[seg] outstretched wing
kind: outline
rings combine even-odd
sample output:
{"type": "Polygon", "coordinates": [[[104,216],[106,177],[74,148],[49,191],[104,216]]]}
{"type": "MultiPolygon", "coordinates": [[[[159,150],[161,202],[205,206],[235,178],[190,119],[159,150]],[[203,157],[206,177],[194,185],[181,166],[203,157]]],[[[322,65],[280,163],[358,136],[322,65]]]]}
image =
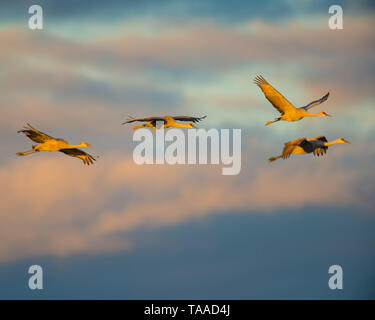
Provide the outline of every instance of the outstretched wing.
{"type": "Polygon", "coordinates": [[[164,121],[165,123],[165,119],[162,117],[150,117],[140,118],[136,118],[129,116],[127,120],[123,123],[121,124],[125,124],[139,121],[142,122],[149,122],[153,121],[155,123],[157,121],[164,121]]]}
{"type": "Polygon", "coordinates": [[[328,142],[328,141],[325,136],[316,136],[314,137],[309,138],[306,140],[310,141],[319,140],[323,142],[328,142]]]}
{"type": "Polygon", "coordinates": [[[321,98],[317,100],[313,101],[307,105],[303,107],[299,108],[301,109],[303,109],[307,110],[322,103],[327,100],[329,96],[329,92],[321,98]]]}
{"type": "Polygon", "coordinates": [[[322,155],[323,156],[326,152],[328,148],[329,147],[316,147],[318,148],[314,148],[313,154],[316,156],[322,155]]]}
{"type": "Polygon", "coordinates": [[[285,159],[289,157],[293,152],[294,148],[298,146],[303,147],[308,143],[308,142],[305,137],[301,138],[298,138],[285,143],[284,146],[284,148],[282,154],[282,158],[285,159]]]}
{"type": "Polygon", "coordinates": [[[60,149],[59,151],[69,156],[74,157],[80,158],[84,163],[85,164],[89,165],[94,163],[96,160],[93,156],[79,149],[75,148],[71,149],[60,149]]]}
{"type": "Polygon", "coordinates": [[[183,116],[174,116],[172,117],[174,120],[183,121],[192,121],[194,123],[198,122],[202,120],[208,116],[199,117],[183,116]]]}
{"type": "Polygon", "coordinates": [[[261,76],[257,76],[254,80],[254,83],[258,85],[262,90],[265,96],[271,103],[282,115],[286,113],[295,109],[295,107],[281,94],[275,89],[261,76]]]}
{"type": "Polygon", "coordinates": [[[28,122],[26,126],[24,126],[24,130],[19,130],[18,133],[22,132],[23,133],[29,138],[33,141],[39,143],[43,143],[49,140],[54,140],[56,139],[34,128],[33,128],[28,122]]]}
{"type": "Polygon", "coordinates": [[[155,128],[156,128],[156,121],[158,120],[152,120],[151,122],[150,120],[150,125],[155,128]]]}
{"type": "Polygon", "coordinates": [[[324,146],[324,142],[328,142],[328,141],[325,136],[316,136],[308,139],[307,140],[312,142],[313,148],[314,148],[313,153],[315,156],[324,155],[328,149],[328,146],[324,146]],[[315,144],[314,142],[315,140],[315,144]]]}

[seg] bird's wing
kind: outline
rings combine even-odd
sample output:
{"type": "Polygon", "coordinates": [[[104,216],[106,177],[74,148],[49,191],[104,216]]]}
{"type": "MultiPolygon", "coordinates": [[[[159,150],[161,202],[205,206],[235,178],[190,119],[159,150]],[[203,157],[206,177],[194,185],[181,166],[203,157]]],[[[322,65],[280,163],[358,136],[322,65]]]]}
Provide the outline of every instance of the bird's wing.
{"type": "Polygon", "coordinates": [[[295,146],[300,145],[305,141],[306,141],[308,140],[304,137],[300,137],[302,138],[299,138],[289,141],[284,144],[286,146],[290,145],[294,145],[295,146]]]}
{"type": "Polygon", "coordinates": [[[26,126],[24,126],[24,130],[20,130],[17,132],[21,132],[23,133],[29,138],[34,141],[38,143],[43,143],[49,140],[54,140],[56,139],[34,128],[33,128],[28,122],[26,126]]]}
{"type": "Polygon", "coordinates": [[[321,98],[317,100],[313,101],[307,105],[303,107],[299,108],[301,109],[303,109],[307,110],[322,103],[327,100],[329,96],[329,92],[321,98]]]}
{"type": "Polygon", "coordinates": [[[275,89],[261,76],[257,76],[254,80],[254,83],[258,85],[262,90],[265,96],[271,103],[282,115],[286,113],[291,110],[294,110],[295,108],[286,98],[275,89]]]}
{"type": "Polygon", "coordinates": [[[71,149],[60,149],[59,151],[69,156],[74,157],[80,158],[83,162],[83,163],[88,165],[93,164],[96,159],[91,155],[79,149],[75,148],[71,149]]]}
{"type": "Polygon", "coordinates": [[[316,156],[322,155],[323,156],[326,152],[328,148],[329,147],[316,147],[315,149],[314,147],[313,154],[316,156]]]}
{"type": "Polygon", "coordinates": [[[310,141],[319,140],[323,142],[328,142],[328,141],[325,136],[316,136],[314,137],[309,138],[306,140],[310,141]]]}
{"type": "Polygon", "coordinates": [[[175,120],[182,121],[192,121],[194,123],[198,122],[204,119],[205,117],[206,119],[206,116],[200,117],[183,116],[175,116],[171,117],[175,120]]]}
{"type": "Polygon", "coordinates": [[[125,124],[134,122],[138,121],[143,122],[160,121],[164,121],[165,123],[165,119],[162,117],[152,117],[138,118],[134,118],[130,116],[126,119],[128,120],[121,124],[125,124]]]}
{"type": "Polygon", "coordinates": [[[316,136],[308,139],[306,140],[311,141],[311,142],[314,148],[313,153],[315,156],[324,155],[328,149],[328,146],[324,146],[324,142],[328,142],[328,141],[325,136],[316,136]],[[315,144],[314,142],[315,140],[315,144]]]}
{"type": "Polygon", "coordinates": [[[294,149],[296,146],[300,146],[303,147],[305,143],[309,143],[308,142],[305,137],[301,138],[298,138],[285,143],[284,146],[284,148],[282,154],[282,158],[284,159],[288,158],[292,154],[294,149]]]}

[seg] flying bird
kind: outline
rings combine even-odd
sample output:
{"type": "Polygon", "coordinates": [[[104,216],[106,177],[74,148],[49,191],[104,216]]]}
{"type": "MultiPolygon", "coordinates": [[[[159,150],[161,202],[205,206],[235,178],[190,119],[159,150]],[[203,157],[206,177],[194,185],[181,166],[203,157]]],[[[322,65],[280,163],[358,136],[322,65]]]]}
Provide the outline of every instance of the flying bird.
{"type": "Polygon", "coordinates": [[[304,154],[313,153],[315,156],[324,155],[328,149],[329,146],[340,143],[351,143],[343,138],[340,138],[330,142],[328,142],[325,136],[317,136],[306,139],[305,137],[295,139],[285,143],[282,154],[278,156],[269,158],[269,161],[272,162],[280,158],[286,159],[290,157],[291,154],[304,154]]]}
{"type": "Polygon", "coordinates": [[[77,148],[82,147],[91,147],[91,145],[85,142],[81,142],[80,144],[76,145],[71,145],[64,140],[60,139],[54,138],[34,128],[28,123],[23,130],[19,130],[18,133],[23,133],[29,138],[33,141],[39,143],[38,145],[33,145],[31,150],[26,151],[17,153],[18,156],[24,156],[41,151],[59,151],[69,156],[78,158],[82,160],[84,164],[90,165],[96,160],[93,156],[77,148]]]}
{"type": "Polygon", "coordinates": [[[193,123],[182,124],[175,121],[183,121],[187,122],[190,121],[194,123],[198,122],[207,117],[205,116],[201,117],[181,116],[170,116],[156,117],[136,118],[129,116],[126,122],[121,124],[125,124],[139,121],[140,122],[147,122],[143,125],[139,126],[134,126],[133,129],[136,130],[144,127],[148,127],[153,129],[157,129],[156,126],[156,121],[163,121],[164,123],[160,129],[163,129],[171,127],[184,128],[197,128],[193,123]]]}
{"type": "Polygon", "coordinates": [[[266,126],[273,123],[281,120],[286,121],[296,121],[300,120],[305,117],[331,117],[330,115],[324,112],[316,113],[312,113],[308,112],[309,109],[322,103],[327,100],[329,96],[329,92],[321,98],[317,100],[313,101],[307,105],[303,107],[297,108],[292,105],[286,98],[275,89],[261,76],[257,76],[254,80],[254,83],[258,85],[261,89],[266,97],[270,102],[281,114],[281,116],[273,121],[269,121],[265,124],[266,126]]]}

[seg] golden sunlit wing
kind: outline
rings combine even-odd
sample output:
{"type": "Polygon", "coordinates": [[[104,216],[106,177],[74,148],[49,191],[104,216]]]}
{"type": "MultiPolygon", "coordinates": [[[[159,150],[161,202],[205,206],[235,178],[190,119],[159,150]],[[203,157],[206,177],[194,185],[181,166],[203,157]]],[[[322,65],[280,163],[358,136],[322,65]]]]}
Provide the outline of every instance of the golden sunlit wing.
{"type": "Polygon", "coordinates": [[[282,154],[282,158],[285,159],[289,157],[293,152],[293,150],[297,147],[302,147],[307,141],[305,137],[301,138],[298,138],[285,143],[284,146],[284,148],[282,154]]]}
{"type": "Polygon", "coordinates": [[[257,76],[254,80],[254,83],[258,85],[261,89],[263,92],[265,96],[271,103],[282,115],[286,113],[295,109],[296,109],[286,98],[275,89],[261,76],[257,76]]]}

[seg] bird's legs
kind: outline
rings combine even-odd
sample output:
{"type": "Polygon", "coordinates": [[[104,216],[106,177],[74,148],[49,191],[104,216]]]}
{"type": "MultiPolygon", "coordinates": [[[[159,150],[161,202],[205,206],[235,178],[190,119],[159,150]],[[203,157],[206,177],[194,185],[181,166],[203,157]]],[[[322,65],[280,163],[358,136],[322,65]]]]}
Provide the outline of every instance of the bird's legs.
{"type": "Polygon", "coordinates": [[[279,118],[277,118],[273,121],[268,121],[265,125],[267,126],[273,123],[281,120],[280,116],[279,118]]]}
{"type": "Polygon", "coordinates": [[[268,159],[270,163],[271,162],[278,160],[276,159],[282,158],[282,155],[278,155],[280,156],[271,157],[268,159]]]}
{"type": "Polygon", "coordinates": [[[24,152],[17,152],[16,154],[19,156],[25,156],[39,151],[36,151],[38,150],[32,149],[24,152]]]}

